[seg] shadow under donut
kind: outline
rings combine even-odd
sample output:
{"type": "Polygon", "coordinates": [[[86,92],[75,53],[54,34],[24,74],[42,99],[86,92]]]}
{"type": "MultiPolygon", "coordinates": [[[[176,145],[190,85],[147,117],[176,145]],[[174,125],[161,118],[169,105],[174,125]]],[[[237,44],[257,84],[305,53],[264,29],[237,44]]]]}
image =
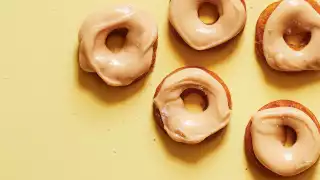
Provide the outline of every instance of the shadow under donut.
{"type": "Polygon", "coordinates": [[[270,67],[267,63],[264,57],[257,52],[255,54],[259,65],[263,71],[265,81],[269,84],[278,87],[286,89],[293,89],[298,88],[305,85],[309,85],[320,81],[320,72],[316,71],[312,71],[292,72],[284,72],[275,70],[270,67]]]}
{"type": "Polygon", "coordinates": [[[222,44],[212,48],[206,50],[200,51],[196,50],[192,48],[185,42],[174,28],[168,20],[168,25],[167,32],[169,37],[169,41],[172,47],[183,60],[186,65],[193,65],[202,66],[206,67],[210,65],[219,64],[225,61],[228,61],[228,57],[232,55],[232,54],[236,49],[242,34],[243,30],[235,37],[232,39],[222,44]]]}
{"type": "Polygon", "coordinates": [[[173,157],[179,159],[188,163],[196,163],[206,156],[207,155],[214,152],[221,144],[226,134],[228,127],[229,126],[227,126],[216,133],[210,136],[200,143],[199,144],[191,145],[176,142],[169,137],[165,131],[161,126],[161,122],[159,125],[158,119],[155,119],[154,114],[155,116],[154,112],[152,115],[152,119],[155,121],[154,126],[156,130],[158,136],[167,152],[173,157]]]}
{"type": "Polygon", "coordinates": [[[268,170],[260,164],[257,164],[257,159],[256,161],[255,157],[252,157],[251,154],[246,151],[246,148],[244,148],[246,159],[247,161],[248,173],[250,173],[251,177],[256,180],[271,180],[269,179],[276,180],[316,180],[315,173],[317,166],[319,163],[320,162],[317,163],[309,169],[302,173],[298,175],[291,177],[283,177],[271,172],[271,171],[268,170]]]}
{"type": "Polygon", "coordinates": [[[142,90],[148,76],[153,69],[153,65],[150,69],[149,72],[139,78],[134,82],[131,85],[123,87],[115,87],[109,86],[95,73],[89,73],[82,70],[79,64],[78,59],[78,52],[79,50],[77,46],[74,55],[74,62],[76,70],[77,75],[78,83],[80,87],[87,90],[95,96],[100,100],[107,103],[117,103],[119,102],[130,98],[135,94],[142,90]]]}

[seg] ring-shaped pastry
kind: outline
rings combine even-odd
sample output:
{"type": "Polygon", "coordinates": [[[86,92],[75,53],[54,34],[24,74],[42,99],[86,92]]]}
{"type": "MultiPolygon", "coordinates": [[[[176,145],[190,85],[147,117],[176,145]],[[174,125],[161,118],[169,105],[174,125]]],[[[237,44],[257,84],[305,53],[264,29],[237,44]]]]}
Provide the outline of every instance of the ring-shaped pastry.
{"type": "MultiPolygon", "coordinates": [[[[257,52],[260,56],[265,58],[270,67],[276,70],[285,71],[320,70],[320,55],[319,51],[320,43],[320,6],[319,1],[313,0],[285,0],[276,2],[268,6],[262,13],[257,21],[256,30],[256,48],[257,52]],[[285,34],[291,34],[297,28],[311,33],[311,38],[309,42],[306,42],[306,46],[301,49],[290,44],[287,44],[284,38],[285,34]]],[[[307,41],[308,37],[301,40],[307,41]]]]}
{"type": "Polygon", "coordinates": [[[254,158],[259,165],[281,176],[293,176],[303,172],[308,169],[316,163],[320,155],[320,127],[316,117],[309,109],[297,102],[286,100],[278,100],[270,103],[261,108],[251,119],[246,129],[245,140],[245,145],[248,156],[254,158]],[[296,142],[290,147],[283,146],[286,140],[286,133],[285,126],[292,128],[295,132],[297,136],[296,142]]]}
{"type": "Polygon", "coordinates": [[[190,144],[196,144],[201,142],[211,135],[222,129],[229,123],[231,110],[231,98],[229,90],[223,81],[214,73],[203,68],[195,67],[184,67],[178,69],[167,76],[158,87],[154,96],[154,114],[158,123],[174,141],[190,144]],[[202,113],[192,113],[185,109],[184,102],[181,95],[184,91],[191,89],[196,89],[204,93],[207,99],[207,106],[202,113]]]}
{"type": "Polygon", "coordinates": [[[246,19],[246,12],[245,5],[244,1],[238,0],[171,0],[170,5],[169,15],[169,19],[172,25],[185,42],[191,47],[197,50],[203,50],[211,48],[219,45],[231,39],[241,32],[245,25],[246,19]],[[206,24],[201,21],[198,16],[198,10],[203,3],[210,2],[217,7],[220,16],[218,20],[213,24],[206,24]]]}
{"type": "Polygon", "coordinates": [[[79,62],[82,69],[88,72],[96,72],[108,85],[115,86],[125,86],[129,85],[147,73],[151,68],[155,61],[158,34],[157,33],[157,26],[153,19],[147,14],[142,11],[137,10],[131,6],[120,6],[115,8],[106,10],[92,14],[85,20],[80,30],[79,35],[80,46],[79,47],[79,62]],[[106,39],[112,31],[123,28],[128,30],[125,43],[122,49],[118,53],[113,52],[105,45],[106,39]]]}

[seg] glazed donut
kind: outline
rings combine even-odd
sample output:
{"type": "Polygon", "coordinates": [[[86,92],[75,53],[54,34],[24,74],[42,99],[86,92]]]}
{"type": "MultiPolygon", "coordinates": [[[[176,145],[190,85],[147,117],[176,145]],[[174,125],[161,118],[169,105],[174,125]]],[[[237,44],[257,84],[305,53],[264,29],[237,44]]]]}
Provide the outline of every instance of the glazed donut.
{"type": "Polygon", "coordinates": [[[80,43],[79,48],[79,60],[80,66],[84,71],[91,72],[96,72],[109,86],[127,86],[139,79],[149,71],[155,62],[157,43],[157,25],[146,13],[137,10],[131,6],[120,6],[113,9],[109,9],[90,15],[84,22],[79,33],[79,39],[80,43]],[[120,52],[112,52],[105,44],[106,39],[111,32],[124,27],[128,32],[124,46],[120,52]]]}
{"type": "Polygon", "coordinates": [[[244,1],[240,0],[171,0],[170,5],[169,15],[169,19],[172,25],[185,42],[191,47],[197,50],[203,50],[211,48],[219,45],[231,39],[241,32],[245,25],[246,19],[246,14],[245,5],[244,1]],[[205,24],[199,19],[198,14],[199,6],[206,2],[211,3],[217,7],[220,16],[217,22],[213,24],[209,25],[205,24]]]}
{"type": "Polygon", "coordinates": [[[303,172],[315,164],[319,158],[320,152],[320,127],[316,117],[309,109],[297,102],[286,100],[278,100],[270,103],[261,108],[251,119],[246,129],[245,138],[245,146],[248,156],[256,161],[258,165],[267,169],[281,176],[293,176],[303,172]],[[285,147],[283,144],[286,138],[285,129],[285,125],[291,128],[297,133],[297,141],[290,147],[285,147]]]}
{"type": "Polygon", "coordinates": [[[231,111],[231,98],[229,90],[225,84],[217,75],[210,71],[199,67],[184,67],[176,70],[167,76],[160,84],[157,88],[154,97],[154,112],[155,118],[159,124],[173,140],[187,144],[196,144],[201,142],[211,135],[225,127],[229,122],[231,111]],[[203,112],[194,114],[187,111],[184,106],[184,103],[181,97],[185,90],[190,90],[196,92],[195,89],[202,92],[207,100],[206,106],[203,112]]]}
{"type": "Polygon", "coordinates": [[[320,44],[320,5],[318,0],[284,0],[282,1],[273,3],[264,10],[257,21],[256,30],[256,51],[260,57],[264,57],[271,68],[281,71],[293,71],[316,70],[320,70],[320,55],[318,51],[320,44]],[[285,34],[290,35],[298,28],[311,33],[311,38],[308,43],[309,36],[303,36],[301,44],[295,45],[286,42],[284,38],[285,34]]]}

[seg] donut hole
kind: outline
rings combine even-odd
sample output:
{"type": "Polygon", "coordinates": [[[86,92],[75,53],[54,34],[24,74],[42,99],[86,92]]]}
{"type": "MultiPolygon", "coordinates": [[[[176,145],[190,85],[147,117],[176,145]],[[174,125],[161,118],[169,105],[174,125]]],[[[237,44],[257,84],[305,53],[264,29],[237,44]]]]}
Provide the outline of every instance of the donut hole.
{"type": "Polygon", "coordinates": [[[286,147],[291,147],[295,144],[297,140],[297,136],[296,131],[292,128],[288,126],[283,126],[284,133],[284,137],[283,146],[286,147]]]}
{"type": "Polygon", "coordinates": [[[206,94],[202,91],[198,89],[194,88],[191,88],[184,90],[180,96],[182,99],[184,103],[185,108],[190,112],[193,113],[200,113],[206,110],[208,106],[208,100],[206,94]]]}
{"type": "Polygon", "coordinates": [[[198,10],[198,16],[201,21],[205,24],[207,25],[211,25],[215,23],[219,19],[220,15],[217,6],[211,3],[207,2],[201,4],[198,10]]]}
{"type": "Polygon", "coordinates": [[[305,29],[298,25],[293,25],[286,29],[286,30],[283,36],[284,39],[288,46],[294,50],[298,51],[303,49],[306,45],[307,46],[311,39],[311,33],[310,31],[306,31],[305,29]]]}
{"type": "Polygon", "coordinates": [[[128,29],[124,28],[119,28],[121,29],[116,29],[109,33],[106,39],[105,44],[108,49],[114,53],[116,53],[120,51],[124,46],[126,42],[126,37],[128,33],[128,29]]]}

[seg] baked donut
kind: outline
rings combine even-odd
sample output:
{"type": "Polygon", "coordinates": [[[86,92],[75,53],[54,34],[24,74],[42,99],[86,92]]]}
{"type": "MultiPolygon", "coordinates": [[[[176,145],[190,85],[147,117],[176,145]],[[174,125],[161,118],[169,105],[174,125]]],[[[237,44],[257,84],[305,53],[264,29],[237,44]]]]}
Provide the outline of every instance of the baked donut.
{"type": "Polygon", "coordinates": [[[137,10],[131,6],[119,6],[112,9],[107,9],[103,11],[95,13],[87,17],[82,26],[79,33],[79,60],[80,66],[84,71],[97,73],[109,86],[127,86],[139,79],[149,71],[155,62],[157,43],[157,38],[158,36],[156,23],[151,19],[149,15],[142,11],[137,10]],[[128,30],[124,47],[117,53],[113,52],[105,45],[106,39],[110,33],[121,28],[124,28],[128,30]]]}
{"type": "Polygon", "coordinates": [[[318,0],[284,0],[282,1],[276,2],[268,6],[261,14],[257,22],[256,29],[256,51],[260,57],[264,57],[271,68],[281,71],[293,71],[316,70],[320,70],[320,55],[319,51],[320,43],[320,5],[318,0]],[[290,35],[288,36],[297,35],[301,41],[297,44],[286,42],[285,35],[290,35]]]}
{"type": "Polygon", "coordinates": [[[248,156],[256,161],[258,165],[267,169],[281,176],[293,176],[303,172],[315,164],[319,158],[320,152],[320,127],[316,117],[309,109],[299,103],[288,100],[278,100],[270,103],[261,108],[252,118],[248,124],[245,135],[245,148],[248,156]],[[290,147],[285,147],[284,145],[286,138],[285,126],[292,128],[296,132],[297,138],[295,143],[290,147]]]}
{"type": "Polygon", "coordinates": [[[241,32],[245,25],[246,19],[246,15],[245,4],[243,0],[171,0],[170,5],[169,15],[169,19],[172,25],[185,42],[191,47],[197,50],[203,50],[211,48],[219,45],[231,39],[241,32]],[[213,24],[209,25],[205,24],[199,19],[198,14],[198,10],[202,4],[208,2],[216,6],[218,10],[220,16],[217,22],[213,24]]]}
{"type": "Polygon", "coordinates": [[[159,124],[173,140],[187,144],[196,144],[201,142],[211,135],[225,127],[229,122],[232,104],[231,103],[231,95],[225,83],[214,73],[203,68],[190,66],[177,69],[166,77],[157,88],[154,97],[154,112],[155,118],[159,124]],[[187,91],[198,93],[197,91],[203,92],[199,95],[206,97],[207,102],[203,109],[204,111],[200,113],[190,113],[185,109],[183,100],[181,95],[187,91]]]}

